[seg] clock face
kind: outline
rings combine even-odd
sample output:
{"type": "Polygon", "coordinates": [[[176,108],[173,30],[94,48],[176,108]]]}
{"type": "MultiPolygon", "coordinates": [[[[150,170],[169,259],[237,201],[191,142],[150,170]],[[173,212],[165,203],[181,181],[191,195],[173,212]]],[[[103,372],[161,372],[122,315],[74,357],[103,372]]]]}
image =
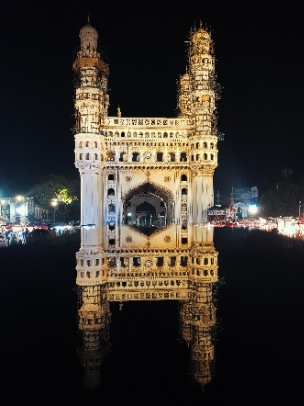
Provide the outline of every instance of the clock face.
{"type": "Polygon", "coordinates": [[[150,267],[152,264],[151,260],[147,260],[145,264],[146,266],[150,267]]]}
{"type": "Polygon", "coordinates": [[[145,155],[146,158],[150,158],[151,157],[151,153],[150,152],[146,152],[145,155]]]}

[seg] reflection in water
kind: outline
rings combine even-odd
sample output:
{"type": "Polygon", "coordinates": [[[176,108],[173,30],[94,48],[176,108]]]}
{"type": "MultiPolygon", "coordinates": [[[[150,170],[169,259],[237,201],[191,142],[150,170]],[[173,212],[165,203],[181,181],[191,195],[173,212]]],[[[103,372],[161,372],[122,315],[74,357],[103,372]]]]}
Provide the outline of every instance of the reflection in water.
{"type": "Polygon", "coordinates": [[[101,382],[100,368],[111,347],[110,343],[109,328],[111,320],[110,302],[119,302],[122,310],[123,301],[157,301],[178,300],[180,307],[179,317],[181,337],[189,346],[193,378],[203,388],[211,381],[214,361],[214,335],[216,323],[216,309],[213,302],[213,297],[218,278],[218,252],[214,249],[213,226],[201,225],[182,230],[179,226],[167,227],[149,236],[142,234],[139,229],[123,226],[118,230],[118,239],[121,243],[119,249],[104,245],[103,249],[99,250],[94,263],[85,258],[86,253],[80,249],[77,255],[77,283],[79,287],[79,307],[78,311],[79,329],[82,333],[82,348],[78,351],[84,370],[84,385],[89,388],[97,388],[101,382]]]}

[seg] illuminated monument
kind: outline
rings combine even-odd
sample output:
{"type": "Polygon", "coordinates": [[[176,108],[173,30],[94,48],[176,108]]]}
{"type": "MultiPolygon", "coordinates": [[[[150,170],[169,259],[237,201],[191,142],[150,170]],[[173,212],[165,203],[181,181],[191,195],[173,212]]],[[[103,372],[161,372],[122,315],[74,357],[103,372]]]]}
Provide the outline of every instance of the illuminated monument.
{"type": "MultiPolygon", "coordinates": [[[[213,228],[207,225],[207,210],[214,205],[213,175],[218,163],[218,138],[216,108],[216,101],[219,97],[215,75],[215,58],[210,33],[201,26],[190,34],[187,71],[180,79],[178,93],[178,116],[174,118],[144,117],[123,117],[118,107],[117,116],[109,116],[108,74],[110,70],[98,51],[98,33],[89,23],[80,29],[80,49],[72,67],[75,73],[75,166],[79,169],[81,184],[81,247],[77,254],[77,283],[81,293],[79,309],[79,328],[83,330],[84,346],[82,359],[89,362],[97,358],[100,345],[100,331],[107,324],[108,302],[152,300],[178,300],[181,304],[181,317],[183,321],[183,336],[197,347],[193,354],[197,363],[213,359],[213,349],[208,330],[215,322],[215,311],[212,305],[212,284],[218,280],[217,253],[213,244],[213,228]]],[[[204,380],[201,375],[206,372],[205,366],[197,381],[204,380]]],[[[94,371],[94,367],[87,365],[88,370],[94,371]]]]}

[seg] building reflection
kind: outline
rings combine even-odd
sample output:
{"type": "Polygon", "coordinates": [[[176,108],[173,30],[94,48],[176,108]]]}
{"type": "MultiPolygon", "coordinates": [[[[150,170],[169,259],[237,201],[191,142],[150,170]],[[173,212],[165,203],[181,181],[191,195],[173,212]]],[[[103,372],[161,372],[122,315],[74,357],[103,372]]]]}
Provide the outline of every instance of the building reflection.
{"type": "Polygon", "coordinates": [[[77,284],[79,288],[78,313],[79,328],[82,338],[82,343],[79,354],[84,371],[84,385],[89,388],[97,388],[101,383],[101,370],[103,361],[111,349],[110,325],[111,321],[110,302],[119,302],[122,309],[123,303],[129,301],[162,301],[175,300],[179,302],[179,325],[181,337],[188,345],[192,368],[191,372],[195,381],[203,388],[211,382],[214,368],[214,339],[216,331],[216,308],[214,304],[214,295],[218,281],[218,253],[214,246],[214,228],[209,225],[197,225],[183,230],[178,226],[172,226],[158,231],[149,236],[145,235],[136,229],[123,225],[116,235],[121,243],[119,250],[110,245],[104,242],[102,250],[99,249],[94,262],[86,257],[81,248],[77,255],[77,284]]]}

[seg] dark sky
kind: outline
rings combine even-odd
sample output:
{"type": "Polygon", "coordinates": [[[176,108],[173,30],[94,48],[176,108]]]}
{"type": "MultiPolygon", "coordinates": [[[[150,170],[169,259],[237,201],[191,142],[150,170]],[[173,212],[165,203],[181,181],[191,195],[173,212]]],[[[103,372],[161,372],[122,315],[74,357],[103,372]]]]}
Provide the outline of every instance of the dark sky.
{"type": "Polygon", "coordinates": [[[302,132],[304,81],[304,29],[299,2],[267,1],[260,2],[232,1],[147,1],[136,2],[100,1],[80,2],[55,0],[51,2],[5,2],[0,5],[1,62],[0,67],[0,149],[1,153],[0,174],[0,193],[24,193],[43,176],[51,173],[79,176],[74,166],[73,112],[73,79],[72,64],[79,46],[79,30],[86,22],[89,13],[91,23],[99,33],[99,43],[102,56],[109,65],[110,115],[115,115],[119,104],[123,116],[173,117],[176,113],[177,80],[185,71],[187,61],[186,43],[190,29],[201,21],[211,29],[215,45],[217,78],[222,88],[222,97],[218,104],[219,131],[225,134],[225,140],[219,143],[219,165],[215,175],[215,189],[224,194],[233,187],[257,185],[260,191],[282,178],[281,171],[288,167],[299,175],[304,174],[303,157],[304,142],[302,132]]]}

